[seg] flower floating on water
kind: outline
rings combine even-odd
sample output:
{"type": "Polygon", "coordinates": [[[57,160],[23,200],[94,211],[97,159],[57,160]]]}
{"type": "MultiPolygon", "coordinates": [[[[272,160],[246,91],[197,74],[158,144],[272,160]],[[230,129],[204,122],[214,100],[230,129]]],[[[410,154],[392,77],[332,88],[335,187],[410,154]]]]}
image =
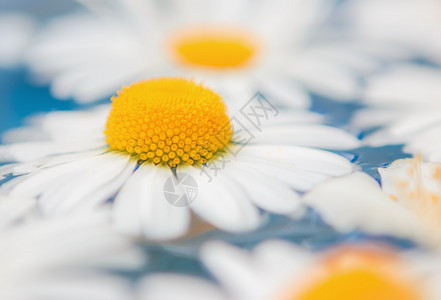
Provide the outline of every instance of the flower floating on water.
{"type": "Polygon", "coordinates": [[[222,288],[217,288],[209,282],[189,276],[166,274],[152,276],[146,279],[143,285],[144,300],[162,296],[175,297],[179,294],[182,299],[189,299],[193,296],[197,298],[199,286],[206,298],[221,299],[252,299],[256,300],[285,299],[307,300],[340,299],[344,300],[365,299],[439,299],[439,272],[440,260],[434,255],[417,252],[401,253],[381,245],[355,244],[342,245],[317,253],[307,251],[287,242],[277,241],[265,241],[250,252],[219,242],[209,242],[202,248],[202,260],[222,288]]]}
{"type": "MultiPolygon", "coordinates": [[[[130,299],[130,286],[128,280],[116,274],[112,274],[111,270],[131,270],[144,263],[145,259],[141,253],[129,239],[119,234],[110,226],[106,216],[102,214],[83,215],[45,220],[33,220],[32,224],[21,224],[9,230],[0,229],[0,247],[2,271],[0,286],[0,298],[5,299],[35,300],[40,299],[65,299],[68,294],[70,299],[77,300],[91,299],[104,300],[111,300],[130,299]]],[[[18,199],[8,199],[13,202],[18,199]]],[[[5,211],[3,206],[0,211],[5,211]]]]}
{"type": "Polygon", "coordinates": [[[412,159],[405,159],[394,161],[388,168],[378,168],[382,184],[381,189],[376,181],[366,174],[359,173],[326,182],[305,195],[303,202],[319,212],[325,221],[338,230],[344,232],[350,232],[357,229],[375,235],[386,235],[411,239],[426,246],[440,247],[441,243],[440,202],[441,196],[441,163],[422,162],[420,157],[412,159]]]}
{"type": "MultiPolygon", "coordinates": [[[[56,113],[37,120],[39,124],[17,131],[8,137],[16,140],[14,144],[1,146],[0,155],[5,159],[23,162],[2,166],[1,175],[11,174],[17,176],[1,186],[0,192],[4,193],[38,198],[38,207],[46,216],[82,212],[111,205],[115,225],[125,232],[160,240],[176,238],[186,234],[194,215],[219,228],[230,231],[242,231],[256,229],[262,220],[258,207],[271,212],[291,214],[300,207],[298,192],[306,191],[325,179],[350,173],[354,167],[344,158],[328,151],[295,146],[297,137],[288,131],[297,126],[288,125],[282,133],[263,139],[249,140],[247,144],[237,140],[238,134],[248,131],[228,117],[225,104],[217,93],[195,82],[177,78],[160,78],[140,82],[124,88],[115,96],[104,128],[105,119],[95,119],[102,111],[56,113]],[[168,191],[171,199],[180,192],[171,188],[188,176],[194,179],[191,206],[177,207],[169,203],[164,194],[168,191]],[[41,137],[38,141],[18,143],[31,136],[41,137]]],[[[318,143],[323,147],[328,140],[331,146],[336,144],[354,146],[355,139],[339,130],[316,124],[313,136],[321,137],[318,143]]],[[[302,137],[302,130],[312,131],[303,123],[297,133],[302,137]]],[[[300,139],[300,144],[305,141],[314,142],[310,137],[300,139]]]]}
{"type": "Polygon", "coordinates": [[[439,28],[441,28],[441,3],[437,0],[423,0],[419,1],[407,0],[374,0],[370,1],[358,0],[351,0],[346,2],[344,6],[346,10],[344,14],[348,19],[351,25],[351,31],[363,40],[370,39],[374,41],[378,44],[390,43],[402,49],[411,58],[418,56],[422,56],[430,61],[441,62],[441,40],[439,36],[439,28]],[[399,7],[399,13],[396,12],[399,7]]]}
{"type": "Polygon", "coordinates": [[[364,98],[364,102],[369,106],[361,110],[354,116],[353,125],[363,129],[375,127],[380,128],[364,138],[365,143],[371,145],[405,144],[404,151],[414,154],[422,154],[424,158],[430,161],[441,161],[441,142],[439,138],[441,131],[441,100],[441,87],[439,83],[441,79],[441,73],[437,68],[404,64],[396,66],[385,72],[374,76],[368,80],[364,98]]]}
{"type": "Polygon", "coordinates": [[[83,103],[107,97],[122,85],[141,79],[167,75],[180,76],[191,76],[208,84],[229,99],[231,94],[247,99],[259,90],[286,105],[305,107],[309,105],[309,96],[305,88],[326,96],[352,100],[358,92],[358,84],[354,72],[360,64],[364,65],[372,60],[350,47],[340,46],[337,42],[319,38],[324,22],[335,2],[327,0],[264,1],[257,3],[253,1],[199,1],[173,1],[167,2],[143,1],[129,2],[121,0],[108,1],[79,1],[87,10],[68,16],[63,16],[53,21],[39,36],[36,43],[31,49],[28,62],[40,81],[44,78],[51,82],[53,94],[61,98],[72,97],[83,103]]]}

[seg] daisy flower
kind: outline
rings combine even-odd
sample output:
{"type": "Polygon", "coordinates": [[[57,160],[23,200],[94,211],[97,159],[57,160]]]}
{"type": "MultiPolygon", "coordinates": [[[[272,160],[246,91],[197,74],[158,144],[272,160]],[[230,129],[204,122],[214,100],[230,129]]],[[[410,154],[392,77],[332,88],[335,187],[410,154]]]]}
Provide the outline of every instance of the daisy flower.
{"type": "Polygon", "coordinates": [[[167,274],[154,275],[144,280],[140,289],[141,299],[172,299],[179,295],[179,299],[238,299],[251,300],[294,299],[299,300],[340,299],[344,300],[365,299],[439,299],[440,259],[434,255],[416,252],[400,253],[384,246],[363,244],[355,245],[343,245],[320,252],[313,253],[286,242],[273,240],[264,242],[249,252],[221,242],[208,242],[202,249],[202,260],[221,286],[222,290],[204,280],[188,276],[167,274]],[[198,297],[199,287],[206,298],[198,297]]]}
{"type": "MultiPolygon", "coordinates": [[[[262,218],[259,208],[276,213],[293,213],[300,207],[299,194],[327,178],[352,173],[353,165],[343,157],[327,151],[296,146],[294,144],[339,147],[353,147],[359,143],[355,138],[338,129],[316,124],[283,124],[284,117],[259,130],[274,133],[253,139],[252,132],[239,121],[239,115],[229,118],[221,97],[212,90],[192,81],[178,78],[160,78],[140,82],[124,88],[115,96],[106,122],[102,107],[92,111],[56,113],[35,120],[33,125],[8,136],[9,140],[16,136],[15,144],[5,145],[0,148],[0,157],[20,162],[1,167],[0,174],[16,176],[0,186],[0,192],[15,196],[38,197],[38,208],[46,215],[55,215],[93,210],[101,206],[111,206],[114,222],[121,231],[154,239],[169,239],[181,236],[187,232],[194,215],[221,229],[229,231],[247,231],[258,227],[262,218]],[[36,136],[36,141],[26,141],[29,136],[36,136]]],[[[307,114],[305,119],[314,117],[307,114]]]]}
{"type": "Polygon", "coordinates": [[[363,173],[356,173],[352,175],[329,181],[318,186],[303,197],[303,202],[317,211],[325,221],[336,229],[345,233],[358,230],[375,235],[384,235],[411,239],[426,246],[439,248],[441,241],[440,203],[441,195],[441,163],[422,162],[420,157],[413,159],[403,159],[394,161],[388,168],[378,168],[381,178],[381,187],[369,176],[363,173]]]}
{"type": "Polygon", "coordinates": [[[129,283],[121,277],[110,273],[109,269],[131,270],[143,263],[144,258],[129,240],[114,231],[104,215],[85,215],[78,217],[56,218],[51,220],[35,221],[28,225],[17,226],[11,229],[0,231],[0,258],[2,266],[0,288],[0,299],[28,300],[47,299],[64,299],[68,298],[73,300],[98,299],[109,300],[126,299],[130,291],[129,283]]]}
{"type": "Polygon", "coordinates": [[[322,0],[261,1],[241,0],[216,1],[196,0],[160,2],[111,0],[107,1],[79,1],[86,10],[53,20],[38,36],[28,56],[29,65],[38,80],[49,81],[54,95],[60,98],[72,97],[82,103],[107,97],[124,84],[146,78],[168,75],[188,77],[192,76],[207,83],[225,96],[228,101],[230,94],[248,98],[259,90],[268,95],[272,94],[282,104],[306,107],[310,100],[306,88],[323,95],[343,99],[354,99],[359,90],[353,67],[363,62],[363,56],[358,56],[353,50],[338,46],[336,42],[321,41],[319,32],[336,1],[322,0]]]}
{"type": "Polygon", "coordinates": [[[441,3],[437,0],[423,0],[419,1],[411,0],[374,0],[370,1],[358,0],[348,0],[344,5],[344,14],[350,23],[352,31],[359,37],[372,39],[380,43],[391,42],[404,48],[409,49],[414,56],[421,55],[437,63],[441,62],[441,35],[439,29],[441,26],[441,3]]]}
{"type": "Polygon", "coordinates": [[[368,80],[363,99],[368,106],[356,113],[352,121],[353,125],[363,129],[375,127],[380,128],[362,139],[364,143],[376,146],[390,144],[405,144],[405,151],[414,154],[422,154],[427,160],[436,161],[441,161],[441,144],[438,138],[441,128],[440,124],[441,120],[440,106],[441,94],[441,88],[439,84],[441,80],[441,73],[437,68],[403,64],[391,68],[387,71],[372,77],[368,80]]]}

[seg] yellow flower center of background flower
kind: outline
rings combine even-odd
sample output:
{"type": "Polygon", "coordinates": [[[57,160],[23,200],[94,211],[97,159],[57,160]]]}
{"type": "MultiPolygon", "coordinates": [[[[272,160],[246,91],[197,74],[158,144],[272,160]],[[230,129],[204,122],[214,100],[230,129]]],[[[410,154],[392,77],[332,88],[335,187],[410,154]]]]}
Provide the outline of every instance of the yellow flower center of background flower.
{"type": "Polygon", "coordinates": [[[228,69],[242,67],[248,65],[256,55],[258,51],[258,43],[253,39],[249,33],[244,33],[237,30],[213,28],[207,28],[205,29],[196,29],[183,32],[173,38],[171,42],[171,47],[173,55],[180,64],[200,67],[220,69],[228,69]]]}
{"type": "Polygon", "coordinates": [[[325,262],[320,276],[304,289],[302,293],[294,298],[297,300],[325,300],[329,299],[350,300],[415,300],[422,299],[412,283],[401,277],[398,258],[381,252],[352,250],[345,249],[345,250],[332,257],[325,262]]]}
{"type": "Polygon", "coordinates": [[[322,281],[317,283],[296,300],[326,300],[330,299],[349,300],[401,300],[415,300],[420,299],[413,290],[403,283],[387,277],[382,274],[366,269],[355,269],[337,273],[330,276],[322,281]]]}
{"type": "Polygon", "coordinates": [[[107,143],[111,149],[124,151],[134,156],[141,161],[147,161],[172,167],[183,165],[203,164],[212,158],[230,142],[232,137],[232,128],[226,112],[226,108],[221,96],[209,89],[192,81],[178,78],[159,78],[135,83],[128,87],[125,87],[112,98],[112,107],[107,120],[105,132],[107,143]]]}

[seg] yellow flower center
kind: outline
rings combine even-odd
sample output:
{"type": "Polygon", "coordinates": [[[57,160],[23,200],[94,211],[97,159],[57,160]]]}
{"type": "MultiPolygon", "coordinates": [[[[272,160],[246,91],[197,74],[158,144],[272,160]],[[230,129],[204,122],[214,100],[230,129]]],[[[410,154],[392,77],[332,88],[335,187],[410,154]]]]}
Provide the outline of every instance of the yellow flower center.
{"type": "Polygon", "coordinates": [[[420,299],[413,290],[404,283],[388,277],[383,274],[367,269],[352,269],[330,275],[329,277],[317,283],[298,298],[298,300],[325,300],[329,299],[350,300],[392,300],[415,300],[420,299]]]}
{"type": "Polygon", "coordinates": [[[256,55],[259,47],[257,41],[248,33],[241,32],[236,29],[216,28],[199,29],[187,30],[176,35],[171,40],[170,47],[174,57],[180,64],[213,69],[228,69],[242,67],[248,65],[256,55]]]}
{"type": "Polygon", "coordinates": [[[160,78],[133,83],[130,87],[125,87],[112,98],[112,107],[107,120],[105,132],[106,140],[110,149],[124,151],[134,156],[139,160],[174,167],[183,165],[204,164],[230,143],[232,136],[232,128],[226,112],[226,108],[221,96],[209,89],[192,81],[178,78],[160,78]]]}
{"type": "Polygon", "coordinates": [[[402,271],[399,267],[399,260],[390,253],[386,253],[362,250],[346,249],[331,257],[323,265],[319,276],[300,293],[295,299],[298,300],[323,300],[328,299],[351,300],[388,300],[392,299],[401,300],[416,300],[422,298],[412,284],[400,276],[402,276],[402,271]]]}

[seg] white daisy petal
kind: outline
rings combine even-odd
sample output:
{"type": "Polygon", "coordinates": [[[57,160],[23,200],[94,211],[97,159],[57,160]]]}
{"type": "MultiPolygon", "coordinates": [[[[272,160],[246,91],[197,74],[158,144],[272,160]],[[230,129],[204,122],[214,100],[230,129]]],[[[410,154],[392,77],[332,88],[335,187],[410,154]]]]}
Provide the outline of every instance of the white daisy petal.
{"type": "Polygon", "coordinates": [[[38,170],[42,170],[50,167],[67,163],[78,160],[85,159],[100,155],[104,153],[106,149],[98,149],[100,150],[95,150],[75,153],[63,154],[51,156],[48,156],[41,158],[28,162],[6,165],[4,166],[11,166],[11,174],[15,176],[30,173],[38,170]]]}
{"type": "Polygon", "coordinates": [[[414,134],[420,132],[426,132],[437,126],[441,125],[441,113],[437,112],[429,113],[431,112],[425,112],[423,117],[423,114],[419,115],[414,115],[401,122],[397,122],[397,123],[390,127],[393,134],[399,136],[409,135],[414,134]]]}
{"type": "Polygon", "coordinates": [[[48,187],[52,186],[52,180],[62,180],[60,177],[78,168],[81,168],[88,165],[89,162],[95,158],[95,155],[89,156],[90,155],[85,156],[81,155],[80,158],[66,163],[55,164],[52,168],[50,164],[48,168],[39,168],[39,160],[36,164],[28,163],[24,165],[20,164],[16,164],[12,170],[18,168],[18,175],[25,172],[25,175],[14,178],[1,186],[0,191],[7,193],[19,193],[17,194],[33,197],[38,195],[48,187]],[[48,185],[42,186],[45,181],[48,185]],[[35,171],[28,174],[28,171],[35,171]]]}
{"type": "MultiPolygon", "coordinates": [[[[286,106],[309,107],[311,99],[301,84],[318,93],[350,99],[354,98],[358,91],[354,76],[348,69],[342,68],[342,57],[337,55],[325,57],[313,49],[330,42],[318,34],[320,27],[324,25],[337,1],[323,0],[278,0],[270,2],[236,1],[188,1],[184,4],[179,1],[171,1],[166,5],[150,2],[116,0],[110,2],[80,1],[88,10],[55,19],[43,29],[29,51],[27,62],[39,81],[50,81],[52,93],[61,98],[73,97],[80,102],[87,102],[101,99],[114,93],[116,87],[126,84],[130,81],[157,76],[158,70],[168,70],[167,74],[205,79],[208,73],[217,88],[233,78],[236,86],[243,87],[238,90],[226,89],[236,96],[253,95],[260,86],[286,106]],[[183,37],[194,28],[210,31],[212,26],[206,24],[222,24],[219,28],[239,33],[245,31],[243,42],[252,44],[250,58],[219,68],[217,55],[214,62],[196,62],[182,53],[174,42],[176,37],[183,37]],[[274,59],[279,59],[282,63],[274,64],[274,59]],[[285,76],[291,72],[296,76],[285,76]],[[294,79],[293,83],[287,83],[289,79],[294,79]],[[292,66],[290,60],[296,60],[292,66]],[[281,76],[286,80],[280,81],[281,76]]],[[[352,62],[346,64],[363,65],[364,58],[370,63],[372,58],[354,54],[357,50],[352,49],[352,62]]],[[[340,47],[334,41],[331,46],[337,52],[340,47]]],[[[201,57],[197,51],[194,57],[201,57]]]]}
{"type": "Polygon", "coordinates": [[[49,142],[28,142],[0,146],[0,162],[8,162],[12,161],[27,162],[42,157],[55,154],[68,153],[91,150],[101,148],[105,145],[102,141],[90,142],[91,141],[83,142],[56,142],[53,141],[49,142]]]}
{"type": "Polygon", "coordinates": [[[99,156],[83,159],[35,172],[30,175],[25,175],[9,182],[1,187],[2,190],[8,190],[9,195],[20,195],[33,197],[41,195],[38,203],[46,214],[56,214],[70,211],[76,206],[81,207],[84,203],[86,207],[96,205],[100,202],[104,201],[114,193],[115,193],[118,187],[109,183],[114,180],[118,180],[119,176],[128,177],[135,166],[134,162],[130,162],[129,157],[125,156],[120,156],[114,153],[110,153],[99,156]],[[106,188],[106,192],[100,191],[101,198],[97,195],[96,190],[106,188]],[[87,197],[93,193],[95,197],[93,202],[87,197]],[[77,188],[81,185],[81,189],[77,188]]]}
{"type": "Polygon", "coordinates": [[[231,177],[241,185],[252,202],[256,205],[268,211],[276,213],[289,213],[299,209],[300,203],[299,198],[296,192],[292,190],[289,186],[267,175],[258,169],[247,169],[244,165],[236,164],[232,164],[229,168],[225,170],[231,177]]]}
{"type": "MultiPolygon", "coordinates": [[[[76,98],[80,102],[86,103],[102,97],[109,97],[113,91],[115,91],[121,88],[121,86],[143,77],[143,71],[146,67],[141,65],[140,64],[137,69],[131,69],[126,72],[114,72],[115,69],[126,69],[123,67],[119,67],[115,62],[111,65],[104,65],[96,64],[95,66],[85,67],[75,72],[71,72],[67,74],[62,74],[54,80],[51,91],[56,97],[62,98],[67,98],[71,95],[76,98]],[[97,80],[97,78],[101,78],[101,80],[97,80]]],[[[133,61],[121,63],[123,65],[129,64],[138,65],[137,61],[133,61]]]]}
{"type": "Polygon", "coordinates": [[[437,137],[439,124],[441,123],[441,115],[439,111],[441,95],[441,90],[438,83],[441,79],[441,72],[434,67],[406,64],[400,64],[373,76],[368,80],[365,95],[363,100],[372,107],[362,110],[355,115],[352,124],[361,128],[385,125],[364,138],[364,143],[369,145],[404,144],[404,151],[414,154],[423,154],[426,159],[437,161],[441,152],[437,137]]]}
{"type": "Polygon", "coordinates": [[[360,146],[360,141],[352,135],[340,129],[333,127],[324,125],[312,124],[299,124],[295,126],[288,126],[290,125],[266,127],[260,132],[255,134],[256,138],[252,141],[253,143],[276,144],[280,144],[302,146],[313,147],[337,150],[352,149],[360,146]]]}
{"type": "Polygon", "coordinates": [[[406,145],[402,150],[409,153],[420,154],[424,156],[428,161],[437,162],[441,162],[441,144],[438,138],[441,131],[441,125],[433,125],[430,129],[424,130],[420,133],[410,137],[406,145]]]}
{"type": "Polygon", "coordinates": [[[288,269],[291,274],[296,271],[298,272],[302,272],[304,267],[310,262],[313,257],[311,254],[304,249],[287,242],[279,240],[267,240],[257,245],[253,250],[253,254],[254,260],[258,262],[258,267],[268,273],[269,276],[277,276],[279,280],[281,275],[285,273],[288,269]],[[287,257],[292,255],[295,254],[293,259],[287,259],[287,257]]]}
{"type": "Polygon", "coordinates": [[[417,240],[421,240],[424,231],[417,219],[405,209],[387,196],[381,189],[376,181],[366,174],[362,173],[355,173],[349,176],[330,180],[320,185],[305,195],[302,199],[304,203],[319,212],[325,221],[338,230],[344,232],[348,232],[359,229],[368,233],[373,234],[398,236],[404,238],[414,238],[417,240]]]}
{"type": "Polygon", "coordinates": [[[258,283],[256,276],[254,276],[256,270],[253,265],[251,259],[246,252],[223,242],[214,241],[204,245],[201,250],[201,258],[204,263],[222,284],[223,285],[234,294],[241,295],[240,299],[257,299],[251,296],[259,295],[258,293],[262,287],[258,283]],[[254,286],[254,290],[250,290],[249,286],[254,286]]]}
{"type": "Polygon", "coordinates": [[[163,189],[166,181],[172,174],[170,170],[159,168],[152,169],[152,166],[146,165],[141,165],[137,171],[131,176],[118,195],[115,200],[115,205],[113,215],[116,225],[121,231],[139,235],[140,234],[152,239],[172,239],[184,235],[187,231],[190,224],[190,214],[188,208],[174,206],[166,200],[163,189]]]}
{"type": "Polygon", "coordinates": [[[381,126],[392,122],[398,120],[402,116],[403,112],[393,109],[366,108],[364,108],[355,112],[351,120],[351,124],[357,128],[372,128],[381,126]]]}
{"type": "Polygon", "coordinates": [[[296,60],[288,74],[299,80],[310,89],[319,94],[343,101],[353,100],[358,96],[360,88],[355,75],[349,70],[335,65],[324,60],[320,60],[316,57],[313,56],[309,57],[306,55],[300,59],[296,60]],[[321,74],[318,77],[317,74],[321,74]]]}
{"type": "Polygon", "coordinates": [[[265,162],[265,160],[253,158],[242,158],[240,164],[246,168],[252,170],[256,170],[263,173],[268,177],[276,178],[278,180],[284,183],[292,188],[297,191],[305,191],[311,189],[314,185],[327,179],[330,175],[321,174],[317,172],[304,170],[300,168],[293,168],[292,166],[288,166],[282,165],[278,163],[273,163],[265,162]]]}
{"type": "Polygon", "coordinates": [[[29,198],[19,198],[0,195],[0,228],[3,228],[20,220],[34,209],[36,205],[36,200],[29,198]]]}
{"type": "Polygon", "coordinates": [[[284,109],[279,111],[279,113],[276,118],[270,118],[264,122],[268,121],[268,125],[288,124],[307,123],[305,124],[312,123],[322,123],[325,121],[325,117],[323,115],[313,112],[305,110],[284,109]]]}
{"type": "Polygon", "coordinates": [[[91,162],[87,172],[80,170],[67,174],[63,182],[61,182],[59,187],[50,188],[45,190],[39,198],[39,204],[43,212],[50,215],[67,213],[72,212],[82,212],[82,211],[96,208],[114,195],[125,181],[131,176],[136,165],[136,162],[130,160],[126,157],[112,154],[109,157],[98,163],[91,162]]]}
{"type": "Polygon", "coordinates": [[[0,234],[5,244],[1,247],[0,252],[4,255],[13,253],[21,258],[19,263],[13,260],[2,261],[3,269],[11,272],[10,276],[24,272],[36,271],[58,267],[93,266],[117,266],[129,269],[135,267],[144,260],[143,256],[132,246],[129,240],[117,234],[107,223],[107,216],[102,214],[86,214],[79,216],[35,222],[30,226],[22,226],[13,230],[3,231],[0,234]],[[124,261],[118,258],[125,256],[124,261]],[[32,248],[32,252],[27,251],[32,248]]]}
{"type": "Polygon", "coordinates": [[[356,70],[364,74],[368,74],[374,71],[379,67],[380,61],[367,51],[366,47],[358,50],[356,46],[352,44],[348,41],[344,41],[346,42],[343,46],[340,42],[335,42],[335,44],[327,43],[316,45],[311,49],[309,49],[309,55],[313,54],[323,59],[327,60],[331,63],[333,61],[342,65],[349,69],[356,70]]]}
{"type": "MultiPolygon", "coordinates": [[[[436,136],[437,127],[441,122],[441,114],[436,111],[435,112],[421,111],[422,112],[405,113],[401,113],[399,117],[396,118],[396,120],[390,119],[385,122],[391,122],[391,124],[367,136],[363,141],[364,143],[372,145],[401,144],[411,144],[418,145],[418,141],[428,140],[425,136],[436,136]]],[[[421,149],[425,148],[422,144],[421,149]]]]}
{"type": "Polygon", "coordinates": [[[211,182],[201,175],[200,171],[196,169],[188,173],[195,178],[198,178],[197,182],[198,186],[198,193],[197,197],[190,207],[195,213],[203,219],[221,229],[231,231],[240,232],[252,230],[258,227],[261,220],[258,210],[251,203],[248,196],[243,189],[240,184],[221,171],[211,182]]]}
{"type": "Polygon", "coordinates": [[[242,162],[250,162],[253,166],[274,177],[286,182],[299,191],[304,191],[310,189],[316,184],[330,177],[343,175],[351,173],[354,167],[351,163],[342,157],[332,153],[324,151],[307,148],[288,146],[278,146],[248,145],[242,149],[240,153],[242,162]]]}
{"type": "Polygon", "coordinates": [[[389,0],[385,1],[379,0],[368,1],[358,0],[347,1],[343,6],[343,17],[348,19],[351,25],[350,28],[353,34],[359,36],[361,39],[377,41],[377,44],[393,43],[401,47],[410,49],[412,57],[417,53],[423,54],[428,59],[439,62],[441,57],[439,54],[441,47],[438,28],[440,27],[441,23],[439,16],[439,1],[435,0],[427,0],[419,1],[407,0],[403,1],[397,0],[389,0]],[[400,13],[396,13],[396,8],[400,6],[400,13]]]}
{"type": "MultiPolygon", "coordinates": [[[[307,124],[319,124],[325,122],[325,116],[314,112],[304,110],[290,109],[280,109],[280,107],[277,111],[277,115],[273,116],[268,115],[267,118],[261,117],[259,122],[251,117],[252,122],[248,122],[248,120],[241,120],[241,125],[249,130],[254,137],[259,137],[260,134],[273,126],[289,126],[294,127],[299,125],[300,126],[307,124]],[[260,123],[257,129],[255,125],[260,123]]],[[[243,107],[236,109],[230,109],[233,113],[238,111],[243,112],[241,110],[243,107]]],[[[236,115],[231,116],[234,118],[236,115]]]]}
{"type": "Polygon", "coordinates": [[[43,299],[119,299],[128,297],[130,293],[128,282],[123,278],[117,275],[111,275],[104,271],[107,267],[127,271],[132,270],[145,262],[145,256],[134,246],[130,240],[115,232],[109,224],[107,214],[84,214],[79,216],[59,218],[48,220],[35,220],[31,223],[23,224],[0,231],[1,244],[0,251],[2,269],[4,273],[2,277],[0,295],[1,299],[18,299],[22,300],[43,299]]]}
{"type": "Polygon", "coordinates": [[[441,96],[441,88],[438,83],[441,79],[441,73],[433,68],[410,65],[399,65],[389,71],[371,78],[367,83],[366,92],[364,96],[364,100],[369,103],[385,106],[397,105],[406,108],[410,108],[409,106],[421,107],[423,105],[431,105],[438,106],[439,100],[441,96]]]}
{"type": "Polygon", "coordinates": [[[87,111],[60,111],[37,115],[25,120],[28,126],[8,131],[3,135],[3,143],[15,143],[56,139],[62,141],[73,141],[78,142],[86,140],[93,142],[101,138],[106,118],[111,107],[107,105],[102,105],[87,111]]]}
{"type": "Polygon", "coordinates": [[[227,298],[215,285],[198,278],[175,274],[156,274],[146,278],[141,282],[139,294],[142,295],[140,299],[147,300],[167,300],[172,299],[193,300],[204,300],[208,299],[217,300],[226,300],[227,298]]]}
{"type": "Polygon", "coordinates": [[[306,90],[299,85],[294,82],[285,82],[284,83],[282,79],[278,80],[269,79],[264,81],[259,90],[261,92],[270,99],[274,101],[282,106],[302,108],[308,109],[311,104],[311,100],[309,95],[306,90]]]}
{"type": "Polygon", "coordinates": [[[16,286],[10,286],[2,289],[0,296],[4,299],[27,300],[41,299],[54,300],[58,299],[73,300],[115,300],[128,299],[131,295],[130,287],[125,281],[118,277],[103,273],[101,274],[96,274],[85,272],[78,272],[74,274],[60,274],[48,276],[42,276],[42,278],[36,278],[29,282],[22,282],[16,286]]]}
{"type": "Polygon", "coordinates": [[[95,165],[91,162],[88,172],[80,171],[70,173],[66,178],[72,185],[68,186],[66,181],[58,188],[46,189],[39,198],[39,203],[44,213],[51,214],[61,214],[73,212],[80,212],[85,210],[94,209],[103,203],[114,195],[125,181],[130,177],[135,167],[136,163],[123,156],[110,155],[107,159],[95,165]],[[82,189],[76,189],[79,185],[82,189]]]}
{"type": "Polygon", "coordinates": [[[287,36],[291,37],[293,42],[299,44],[305,42],[314,31],[322,22],[332,8],[336,1],[311,0],[311,1],[296,0],[288,1],[283,0],[278,3],[283,5],[275,5],[275,3],[265,2],[261,2],[255,16],[253,16],[253,20],[264,20],[267,22],[257,22],[256,27],[261,27],[260,31],[267,39],[274,40],[274,36],[279,34],[282,27],[287,36]],[[292,12],[300,12],[295,19],[292,18],[292,12]],[[279,16],[276,18],[268,18],[268,16],[279,16]]]}
{"type": "Polygon", "coordinates": [[[292,284],[292,278],[298,277],[303,277],[305,272],[305,268],[309,268],[314,257],[311,253],[306,251],[306,250],[285,241],[277,240],[267,240],[257,245],[253,250],[252,257],[254,267],[261,283],[260,291],[257,296],[261,299],[270,299],[274,298],[274,295],[278,295],[287,288],[285,287],[292,284]]]}

